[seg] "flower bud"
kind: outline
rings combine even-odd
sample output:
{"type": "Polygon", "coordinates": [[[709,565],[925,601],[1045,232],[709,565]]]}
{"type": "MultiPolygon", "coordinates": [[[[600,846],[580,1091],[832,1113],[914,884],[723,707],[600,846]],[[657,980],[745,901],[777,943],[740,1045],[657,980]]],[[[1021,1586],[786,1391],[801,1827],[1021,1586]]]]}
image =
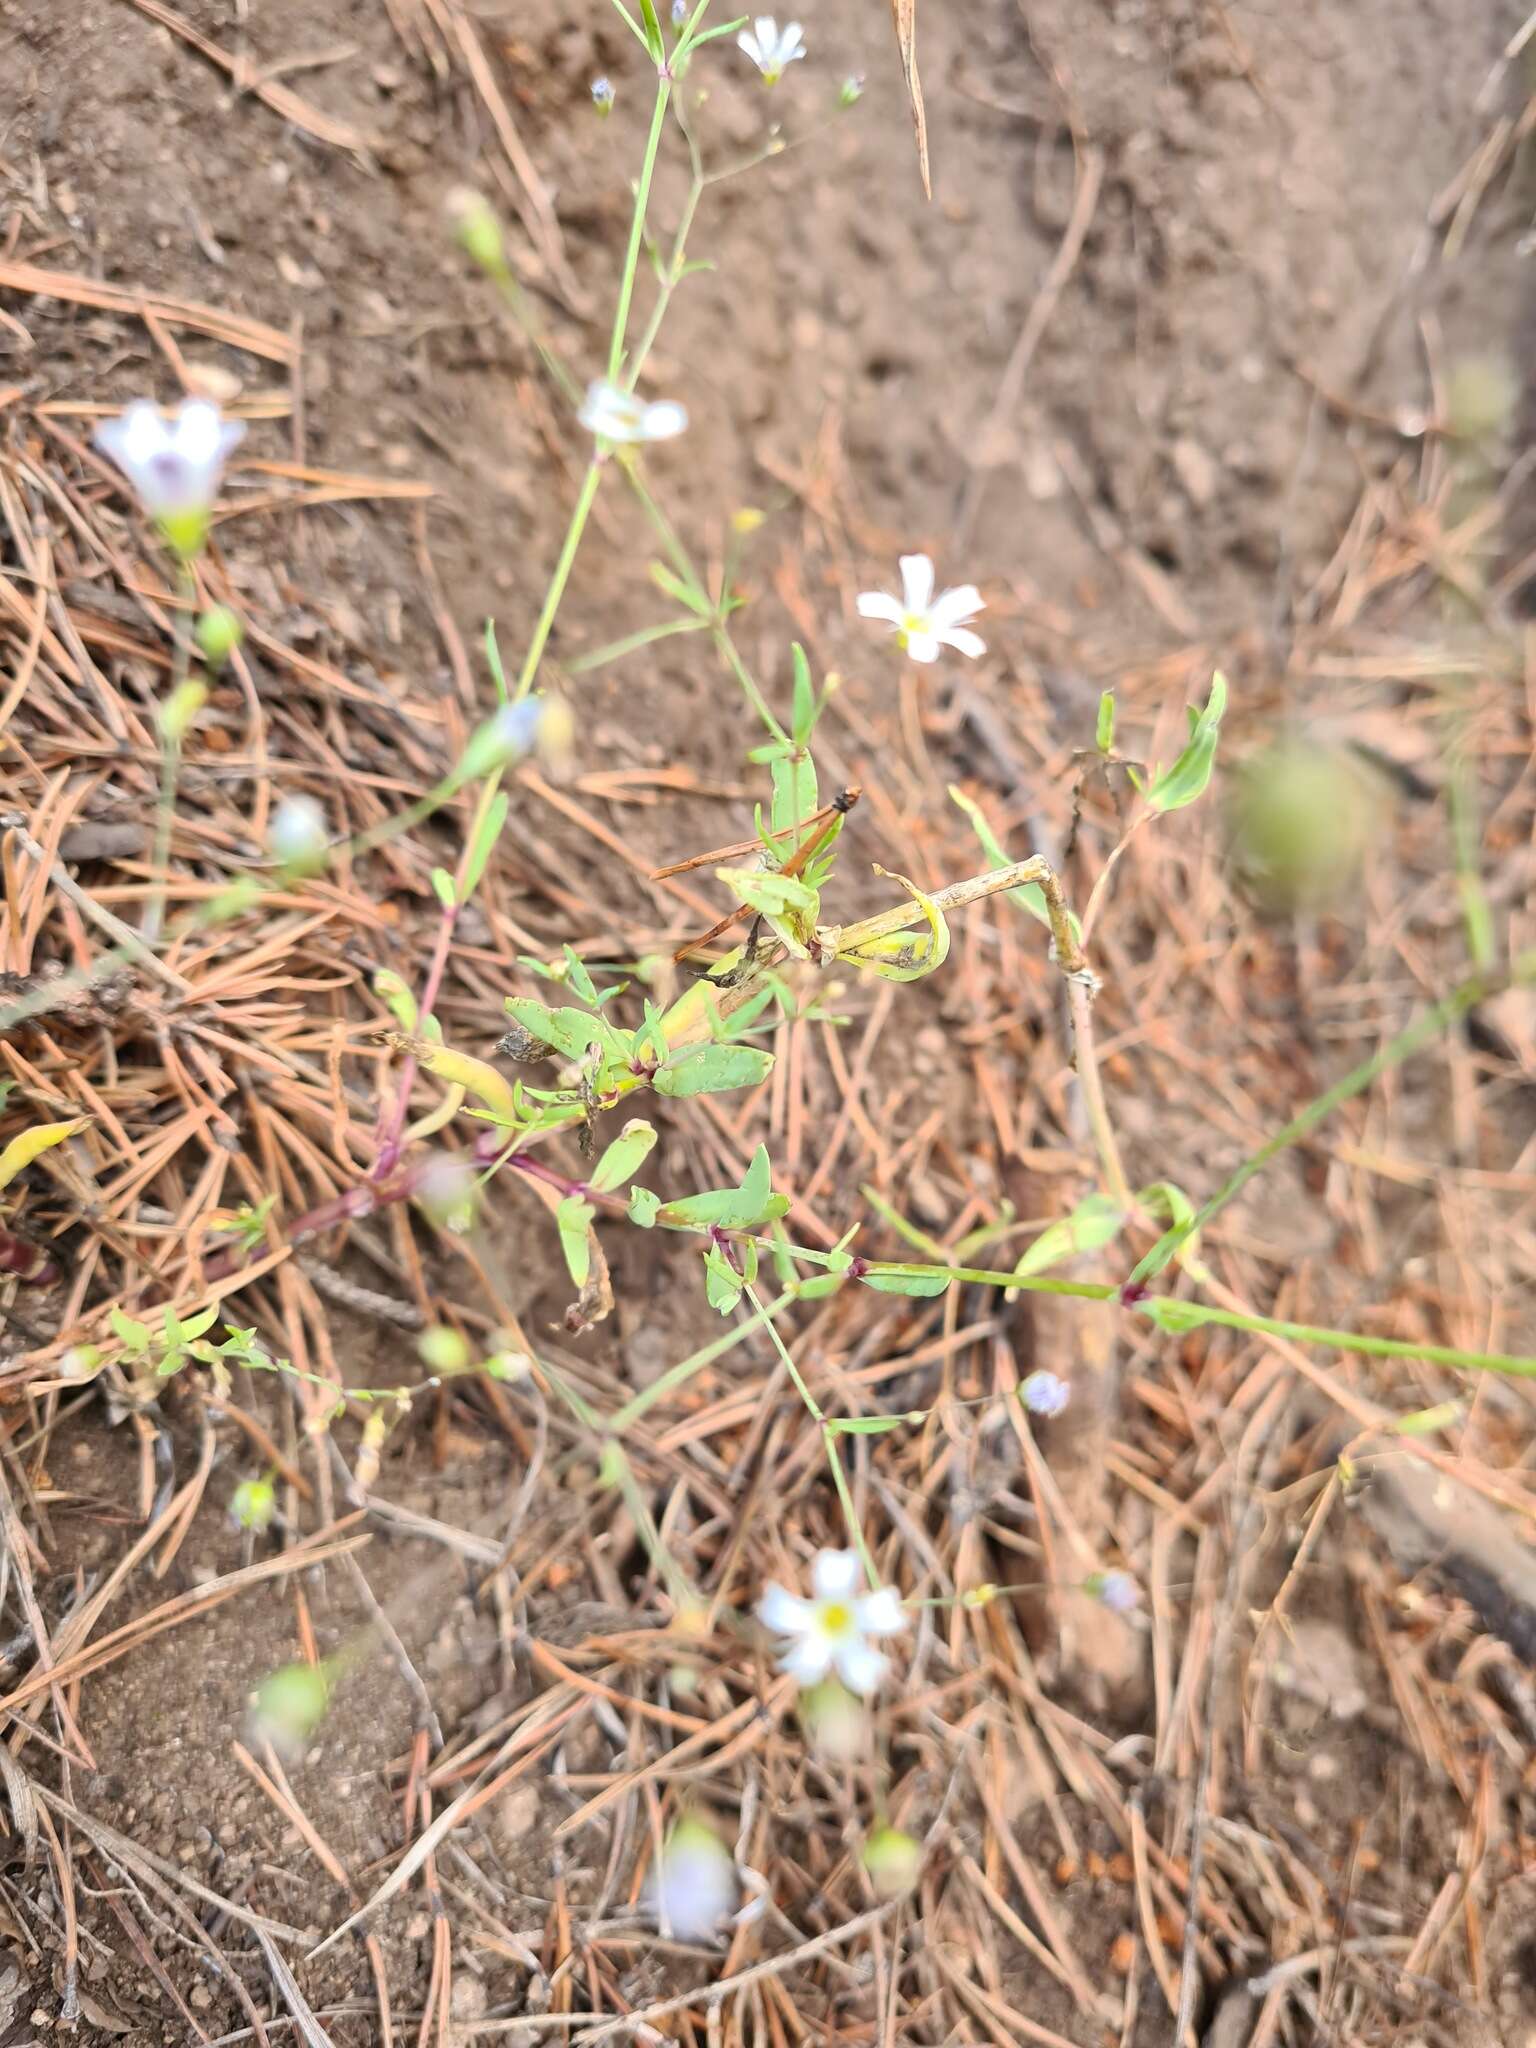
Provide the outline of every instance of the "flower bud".
{"type": "Polygon", "coordinates": [[[189,678],[180,683],[162,705],[159,716],[160,733],[168,745],[181,746],[208,697],[207,685],[195,678],[189,678]]]}
{"type": "Polygon", "coordinates": [[[523,757],[535,745],[544,711],[544,700],[528,697],[517,702],[504,704],[470,736],[457,770],[457,779],[462,782],[477,780],[523,757]]]}
{"type": "Polygon", "coordinates": [[[290,1760],[298,1757],[322,1718],[329,1700],[330,1679],[324,1666],[296,1663],[282,1667],[266,1677],[253,1697],[248,1729],[257,1743],[270,1742],[279,1754],[290,1760]]]}
{"type": "Polygon", "coordinates": [[[418,1354],[431,1371],[444,1376],[464,1371],[470,1363],[470,1349],[466,1340],[457,1330],[445,1325],[438,1325],[423,1331],[417,1342],[418,1354]]]}
{"type": "Polygon", "coordinates": [[[269,823],[267,846],[269,857],[283,869],[296,873],[311,873],[322,865],[328,848],[329,838],[324,812],[314,799],[303,793],[286,798],[280,805],[269,823]]]}
{"type": "Polygon", "coordinates": [[[606,117],[612,110],[616,97],[615,89],[612,82],[605,74],[591,81],[591,96],[595,110],[600,117],[606,117]]]}
{"type": "Polygon", "coordinates": [[[270,1526],[276,1508],[275,1489],[270,1479],[264,1478],[243,1480],[231,1497],[229,1512],[231,1522],[240,1529],[261,1534],[270,1526]]]}
{"type": "Polygon", "coordinates": [[[918,1882],[921,1866],[921,1847],[913,1837],[894,1827],[886,1826],[874,1833],[865,1844],[862,1861],[877,1896],[883,1901],[894,1900],[912,1891],[918,1882]]]}
{"type": "Polygon", "coordinates": [[[448,195],[447,207],[457,241],[471,260],[483,271],[493,276],[500,275],[507,268],[501,226],[493,209],[483,195],[469,187],[460,186],[448,195]]]}
{"type": "Polygon", "coordinates": [[[477,1195],[476,1176],[466,1161],[440,1154],[426,1164],[417,1186],[416,1200],[423,1212],[437,1227],[457,1236],[467,1233],[474,1221],[477,1195]]]}
{"type": "Polygon", "coordinates": [[[852,107],[862,96],[864,89],[864,80],[862,75],[851,75],[844,80],[839,90],[839,105],[844,108],[852,107]]]}
{"type": "Polygon", "coordinates": [[[214,604],[199,616],[194,631],[195,640],[208,667],[216,669],[223,665],[242,643],[244,630],[241,620],[229,607],[214,604]]]}

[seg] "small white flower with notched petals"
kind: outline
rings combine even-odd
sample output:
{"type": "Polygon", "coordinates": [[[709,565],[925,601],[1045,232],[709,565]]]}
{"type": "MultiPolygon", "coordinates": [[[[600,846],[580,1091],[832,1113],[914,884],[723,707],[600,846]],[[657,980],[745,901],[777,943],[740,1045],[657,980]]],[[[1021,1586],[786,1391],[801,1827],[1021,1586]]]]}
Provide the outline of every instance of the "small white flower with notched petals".
{"type": "Polygon", "coordinates": [[[206,535],[208,513],[217,494],[225,462],[246,431],[241,424],[224,420],[217,406],[207,399],[189,398],[169,421],[150,400],[135,401],[117,418],[103,422],[94,433],[95,444],[125,473],[146,512],[159,523],[170,544],[182,555],[196,554],[206,535]]]}
{"type": "Polygon", "coordinates": [[[887,621],[894,627],[900,644],[915,662],[934,662],[944,645],[973,658],[985,653],[985,644],[967,625],[985,606],[975,586],[967,585],[946,589],[935,598],[933,562],[924,553],[901,556],[902,598],[882,592],[861,593],[856,601],[860,616],[887,621]]]}
{"type": "Polygon", "coordinates": [[[601,440],[619,444],[631,444],[666,440],[681,434],[689,423],[685,407],[674,401],[647,401],[607,380],[597,380],[590,385],[578,413],[579,422],[601,440]]]}
{"type": "Polygon", "coordinates": [[[814,1558],[811,1574],[814,1597],[808,1600],[770,1583],[756,1611],[762,1624],[787,1640],[779,1655],[780,1668],[805,1686],[819,1683],[834,1669],[851,1692],[867,1697],[880,1686],[890,1660],[866,1639],[898,1634],[909,1625],[898,1595],[891,1587],[860,1593],[860,1561],[855,1552],[823,1550],[814,1558]]]}
{"type": "Polygon", "coordinates": [[[767,84],[776,84],[788,63],[804,58],[807,53],[799,22],[787,22],[781,31],[774,17],[757,17],[752,28],[742,31],[737,38],[738,46],[758,68],[767,84]]]}

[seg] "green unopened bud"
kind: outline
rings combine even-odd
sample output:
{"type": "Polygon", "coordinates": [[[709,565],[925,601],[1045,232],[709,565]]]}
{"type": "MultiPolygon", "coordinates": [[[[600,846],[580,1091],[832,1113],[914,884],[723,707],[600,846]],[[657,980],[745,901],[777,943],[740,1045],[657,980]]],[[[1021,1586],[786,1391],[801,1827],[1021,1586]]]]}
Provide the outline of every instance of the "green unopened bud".
{"type": "Polygon", "coordinates": [[[867,1755],[870,1743],[870,1721],[865,1709],[849,1690],[836,1679],[827,1679],[801,1694],[799,1709],[803,1723],[817,1752],[829,1762],[855,1763],[867,1755]]]}
{"type": "Polygon", "coordinates": [[[262,1682],[253,1697],[249,1728],[257,1742],[268,1742],[286,1758],[298,1757],[325,1713],[332,1683],[324,1666],[296,1663],[278,1669],[262,1682]]]}
{"type": "Polygon", "coordinates": [[[1288,912],[1319,908],[1352,890],[1369,847],[1384,820],[1383,789],[1362,762],[1342,749],[1289,739],[1242,764],[1229,801],[1238,864],[1245,880],[1268,909],[1288,912]]]}
{"type": "Polygon", "coordinates": [[[503,705],[471,735],[459,764],[456,779],[460,782],[473,781],[505,767],[529,752],[538,736],[544,706],[541,699],[530,697],[503,705]]]}
{"type": "Polygon", "coordinates": [[[59,1361],[58,1370],[61,1377],[73,1380],[85,1380],[93,1376],[100,1366],[104,1355],[98,1347],[87,1344],[72,1347],[64,1353],[59,1361]]]}
{"type": "Polygon", "coordinates": [[[240,1529],[260,1533],[270,1526],[276,1507],[275,1489],[270,1479],[246,1479],[236,1488],[230,1502],[229,1512],[231,1521],[240,1529]]]}
{"type": "Polygon", "coordinates": [[[470,1348],[461,1333],[449,1326],[439,1325],[424,1330],[418,1340],[417,1349],[422,1360],[434,1373],[445,1376],[464,1371],[470,1362],[470,1348]]]}
{"type": "Polygon", "coordinates": [[[244,631],[241,620],[230,608],[215,604],[199,616],[194,631],[196,642],[206,662],[213,668],[219,668],[242,643],[244,631]]]}
{"type": "Polygon", "coordinates": [[[492,207],[482,194],[472,188],[460,186],[448,194],[447,207],[457,240],[468,256],[480,269],[493,276],[501,275],[507,268],[501,225],[492,207]]]}
{"type": "Polygon", "coordinates": [[[866,1844],[862,1860],[877,1896],[883,1900],[892,1900],[903,1896],[915,1889],[921,1870],[921,1847],[913,1837],[894,1827],[886,1826],[872,1835],[866,1844]]]}
{"type": "Polygon", "coordinates": [[[158,720],[162,737],[169,745],[180,746],[207,700],[208,692],[206,685],[199,678],[187,678],[174,689],[161,708],[158,720]]]}
{"type": "Polygon", "coordinates": [[[986,1583],[964,1591],[961,1596],[961,1603],[965,1608],[973,1610],[984,1608],[996,1597],[999,1589],[995,1583],[986,1583]]]}
{"type": "Polygon", "coordinates": [[[417,1185],[416,1200],[422,1211],[432,1223],[451,1234],[464,1235],[472,1227],[476,1211],[477,1183],[473,1169],[463,1160],[443,1155],[428,1162],[417,1185]]]}
{"type": "Polygon", "coordinates": [[[486,1358],[482,1369],[489,1378],[505,1383],[514,1383],[526,1377],[531,1369],[532,1361],[527,1354],[508,1349],[496,1352],[486,1358]]]}
{"type": "Polygon", "coordinates": [[[844,108],[852,106],[863,96],[864,82],[862,75],[851,75],[844,80],[839,91],[839,105],[844,108]]]}

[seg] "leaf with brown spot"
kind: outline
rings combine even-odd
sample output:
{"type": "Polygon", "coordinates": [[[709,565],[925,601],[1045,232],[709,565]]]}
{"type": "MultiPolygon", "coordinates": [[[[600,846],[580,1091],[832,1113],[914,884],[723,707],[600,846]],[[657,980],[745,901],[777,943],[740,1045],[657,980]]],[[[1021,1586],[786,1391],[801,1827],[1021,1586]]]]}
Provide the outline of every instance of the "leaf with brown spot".
{"type": "Polygon", "coordinates": [[[932,192],[924,101],[915,52],[916,24],[915,20],[916,0],[890,0],[905,83],[911,108],[921,176],[926,196],[931,200],[932,192]]]}

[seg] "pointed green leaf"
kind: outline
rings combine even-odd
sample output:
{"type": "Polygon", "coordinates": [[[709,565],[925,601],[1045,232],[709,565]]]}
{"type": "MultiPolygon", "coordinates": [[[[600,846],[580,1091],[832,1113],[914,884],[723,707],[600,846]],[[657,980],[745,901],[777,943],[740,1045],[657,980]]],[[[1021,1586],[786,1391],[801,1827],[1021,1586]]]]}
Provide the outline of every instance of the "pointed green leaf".
{"type": "Polygon", "coordinates": [[[1097,715],[1095,743],[1100,754],[1108,755],[1113,748],[1116,717],[1115,697],[1112,690],[1106,690],[1101,695],[1097,715]]]}
{"type": "Polygon", "coordinates": [[[1175,1252],[1177,1263],[1199,1284],[1205,1284],[1210,1278],[1209,1270],[1199,1255],[1200,1233],[1192,1227],[1196,1212],[1190,1198],[1174,1183],[1163,1181],[1151,1185],[1136,1195],[1136,1203],[1152,1216],[1167,1219],[1175,1231],[1182,1233],[1175,1252]]]}
{"type": "Polygon", "coordinates": [[[506,998],[505,1007],[509,1015],[535,1038],[571,1058],[578,1058],[592,1045],[597,1045],[611,1057],[623,1057],[618,1036],[606,1022],[574,1007],[550,1008],[530,998],[506,998]]]}
{"type": "Polygon", "coordinates": [[[556,1220],[563,1252],[572,1281],[579,1288],[585,1285],[591,1269],[590,1225],[595,1214],[594,1206],[578,1195],[570,1195],[562,1200],[556,1212],[556,1220]]]}
{"type": "Polygon", "coordinates": [[[1148,800],[1157,811],[1165,812],[1183,807],[1197,800],[1207,788],[1214,768],[1221,722],[1227,702],[1227,685],[1224,677],[1219,671],[1214,674],[1207,703],[1202,711],[1189,710],[1191,734],[1188,744],[1171,768],[1157,777],[1148,793],[1148,800]]]}
{"type": "Polygon", "coordinates": [[[710,1246],[704,1255],[707,1301],[721,1314],[730,1313],[740,1300],[744,1285],[742,1277],[716,1247],[710,1246]]]}
{"type": "Polygon", "coordinates": [[[641,1186],[632,1186],[630,1190],[628,1215],[630,1221],[639,1227],[647,1229],[654,1227],[661,1204],[660,1198],[654,1190],[641,1186]]]}
{"type": "Polygon", "coordinates": [[[463,888],[464,900],[468,900],[477,888],[507,820],[511,802],[505,792],[497,791],[481,816],[465,861],[463,888]]]}
{"type": "Polygon", "coordinates": [[[147,1326],[127,1316],[114,1304],[109,1310],[109,1322],[114,1334],[133,1356],[142,1356],[148,1349],[151,1342],[151,1332],[147,1326]]]}
{"type": "Polygon", "coordinates": [[[567,971],[566,977],[568,984],[583,1002],[596,1006],[598,1001],[597,991],[589,972],[571,945],[567,944],[562,948],[567,971]]]}
{"type": "Polygon", "coordinates": [[[611,1192],[628,1183],[658,1141],[654,1126],[643,1120],[635,1119],[627,1122],[618,1136],[609,1144],[590,1175],[589,1186],[593,1191],[601,1193],[611,1192]]]}
{"type": "Polygon", "coordinates": [[[793,689],[791,731],[799,746],[804,747],[811,737],[816,719],[816,706],[809,662],[802,646],[795,642],[792,647],[793,675],[793,689]]]}
{"type": "Polygon", "coordinates": [[[1136,1312],[1147,1317],[1160,1329],[1173,1334],[1183,1334],[1200,1327],[1209,1321],[1209,1310],[1200,1303],[1182,1301],[1166,1296],[1155,1296],[1135,1304],[1136,1312]]]}
{"type": "Polygon", "coordinates": [[[1088,1196],[1066,1217],[1052,1224],[1025,1249],[1014,1270],[1020,1278],[1033,1276],[1066,1259],[1102,1248],[1117,1236],[1125,1221],[1125,1212],[1107,1195],[1095,1193],[1088,1196]]]}
{"type": "Polygon", "coordinates": [[[875,1291],[921,1298],[935,1297],[945,1293],[952,1276],[941,1268],[889,1265],[873,1266],[859,1276],[862,1284],[875,1291]]]}
{"type": "Polygon", "coordinates": [[[706,595],[683,580],[668,566],[658,561],[652,561],[648,566],[652,581],[668,596],[699,618],[708,620],[713,618],[713,610],[706,595]]]}

